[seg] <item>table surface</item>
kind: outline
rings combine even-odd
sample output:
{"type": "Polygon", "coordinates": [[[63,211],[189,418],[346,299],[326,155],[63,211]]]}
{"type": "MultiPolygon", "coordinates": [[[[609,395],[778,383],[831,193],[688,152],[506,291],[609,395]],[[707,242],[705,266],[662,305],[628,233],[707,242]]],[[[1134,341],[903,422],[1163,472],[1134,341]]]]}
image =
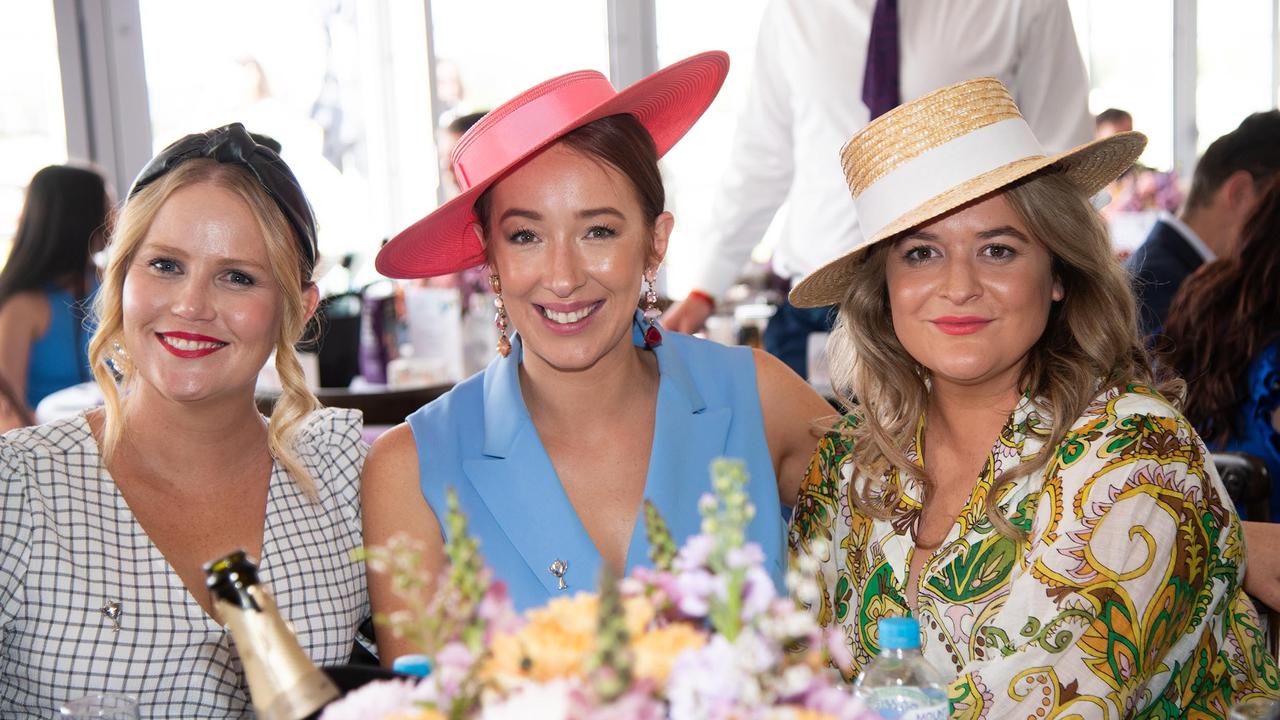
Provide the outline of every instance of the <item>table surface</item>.
{"type": "MultiPolygon", "coordinates": [[[[356,390],[337,388],[322,388],[316,391],[317,398],[324,406],[356,409],[362,412],[365,424],[378,426],[393,425],[403,422],[409,414],[448,391],[453,385],[443,384],[425,387],[403,388],[371,388],[356,390]]],[[[56,392],[42,400],[37,410],[37,421],[46,422],[77,414],[82,411],[103,404],[102,395],[94,381],[72,386],[56,392]]],[[[259,409],[264,415],[269,415],[279,394],[272,392],[259,392],[256,399],[259,409]]]]}

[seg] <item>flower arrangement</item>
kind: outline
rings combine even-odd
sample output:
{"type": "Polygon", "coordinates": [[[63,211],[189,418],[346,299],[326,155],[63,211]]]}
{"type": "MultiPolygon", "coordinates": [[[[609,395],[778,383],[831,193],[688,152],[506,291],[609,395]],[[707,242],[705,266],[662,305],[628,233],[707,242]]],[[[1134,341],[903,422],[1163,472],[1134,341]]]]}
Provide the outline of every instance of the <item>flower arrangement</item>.
{"type": "Polygon", "coordinates": [[[828,640],[809,614],[775,591],[759,547],[745,541],[745,529],[754,512],[745,492],[746,473],[741,464],[719,459],[712,467],[714,493],[701,498],[702,531],[678,548],[654,506],[644,505],[653,568],[640,568],[624,579],[603,578],[598,593],[580,593],[516,615],[502,583],[491,577],[452,495],[447,509],[449,574],[434,584],[417,572],[420,550],[401,541],[365,554],[373,569],[390,573],[409,610],[379,620],[383,626],[416,643],[432,660],[431,674],[420,680],[383,681],[364,686],[325,709],[323,719],[378,718],[385,720],[501,720],[506,718],[572,720],[723,718],[870,720],[878,717],[853,698],[831,665],[842,643],[828,640]]]}

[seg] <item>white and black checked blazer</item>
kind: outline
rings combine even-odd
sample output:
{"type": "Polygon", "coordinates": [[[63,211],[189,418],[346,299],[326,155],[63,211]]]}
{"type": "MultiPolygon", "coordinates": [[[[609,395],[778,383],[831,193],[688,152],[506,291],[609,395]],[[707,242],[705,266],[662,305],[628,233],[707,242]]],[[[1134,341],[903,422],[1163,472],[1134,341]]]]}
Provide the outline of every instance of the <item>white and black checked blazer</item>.
{"type": "MultiPolygon", "coordinates": [[[[128,693],[139,697],[143,717],[236,718],[252,715],[245,680],[229,635],[202,610],[137,522],[101,462],[96,442],[83,415],[13,431],[0,438],[0,718],[51,718],[63,702],[94,692],[128,693]],[[119,633],[101,608],[113,601],[121,605],[119,633]]],[[[319,503],[309,501],[277,462],[269,490],[260,573],[305,649],[319,665],[342,664],[350,657],[358,625],[370,615],[363,567],[350,553],[362,544],[358,478],[368,446],[362,441],[359,412],[324,408],[310,416],[298,433],[298,454],[318,483],[319,503]]]]}

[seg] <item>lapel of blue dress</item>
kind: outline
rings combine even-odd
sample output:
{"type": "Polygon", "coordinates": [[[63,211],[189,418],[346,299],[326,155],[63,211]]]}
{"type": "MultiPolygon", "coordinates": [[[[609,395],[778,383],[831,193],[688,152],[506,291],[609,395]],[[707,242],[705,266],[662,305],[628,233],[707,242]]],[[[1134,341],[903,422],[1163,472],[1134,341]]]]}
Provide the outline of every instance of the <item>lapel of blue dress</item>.
{"type": "Polygon", "coordinates": [[[593,588],[599,564],[599,556],[560,484],[553,466],[541,443],[522,397],[518,374],[523,345],[517,335],[513,340],[510,356],[489,365],[484,378],[484,433],[482,457],[464,461],[463,470],[504,533],[549,594],[559,593],[557,578],[550,573],[549,566],[558,559],[569,563],[566,581],[574,591],[593,588]]]}
{"type": "MultiPolygon", "coordinates": [[[[653,349],[659,362],[660,380],[654,435],[646,482],[645,497],[655,505],[670,528],[678,545],[686,535],[699,532],[698,498],[710,489],[709,471],[712,460],[724,455],[732,418],[732,409],[727,406],[709,406],[695,384],[686,360],[667,342],[653,349]]],[[[649,565],[649,546],[642,511],[637,519],[628,551],[627,570],[637,565],[649,565]]],[[[642,345],[645,326],[642,314],[637,313],[633,331],[633,343],[642,345]]]]}

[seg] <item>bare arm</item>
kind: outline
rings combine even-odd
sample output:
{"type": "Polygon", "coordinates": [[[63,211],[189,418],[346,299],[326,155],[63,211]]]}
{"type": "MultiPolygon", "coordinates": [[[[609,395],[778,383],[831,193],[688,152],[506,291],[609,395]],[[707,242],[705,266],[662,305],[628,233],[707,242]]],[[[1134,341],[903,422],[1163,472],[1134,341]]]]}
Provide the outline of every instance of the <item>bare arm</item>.
{"type": "MultiPolygon", "coordinates": [[[[426,547],[423,571],[437,577],[446,565],[441,528],[437,519],[421,492],[417,452],[412,432],[408,425],[401,424],[379,437],[372,446],[365,462],[362,479],[363,530],[366,547],[383,547],[394,535],[406,535],[426,547]]],[[[369,570],[368,575],[368,590],[375,617],[404,609],[404,605],[392,590],[392,579],[387,575],[369,570]]],[[[389,667],[396,657],[421,651],[409,643],[394,636],[390,629],[384,626],[376,630],[379,655],[383,665],[389,667]]]]}
{"type": "Polygon", "coordinates": [[[32,344],[47,330],[49,319],[49,304],[40,292],[21,292],[10,297],[0,308],[0,374],[20,401],[25,402],[27,376],[32,344]]]}
{"type": "Polygon", "coordinates": [[[822,433],[820,420],[835,416],[833,408],[807,383],[781,361],[765,352],[756,349],[754,356],[757,379],[766,436],[774,464],[781,503],[788,507],[796,506],[800,485],[822,433]]]}
{"type": "Polygon", "coordinates": [[[1246,571],[1244,582],[1246,592],[1272,609],[1280,609],[1280,553],[1275,553],[1275,548],[1280,546],[1280,523],[1242,521],[1246,553],[1246,571]]]}

